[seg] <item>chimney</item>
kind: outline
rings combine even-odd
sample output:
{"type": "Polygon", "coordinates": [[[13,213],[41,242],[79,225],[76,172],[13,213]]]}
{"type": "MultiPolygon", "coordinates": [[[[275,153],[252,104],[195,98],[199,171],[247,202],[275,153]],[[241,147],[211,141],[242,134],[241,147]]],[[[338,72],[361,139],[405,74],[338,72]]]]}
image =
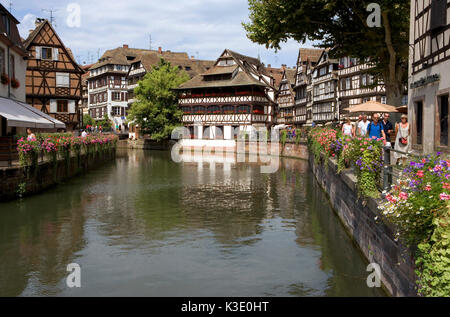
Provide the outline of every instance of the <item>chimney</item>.
{"type": "Polygon", "coordinates": [[[158,53],[161,54],[162,54],[162,47],[158,47],[158,53]]]}
{"type": "Polygon", "coordinates": [[[123,48],[128,49],[129,47],[129,45],[128,44],[124,44],[123,47],[123,48]]]}
{"type": "Polygon", "coordinates": [[[41,23],[45,21],[45,19],[40,18],[36,18],[35,21],[35,27],[38,27],[41,23]]]}

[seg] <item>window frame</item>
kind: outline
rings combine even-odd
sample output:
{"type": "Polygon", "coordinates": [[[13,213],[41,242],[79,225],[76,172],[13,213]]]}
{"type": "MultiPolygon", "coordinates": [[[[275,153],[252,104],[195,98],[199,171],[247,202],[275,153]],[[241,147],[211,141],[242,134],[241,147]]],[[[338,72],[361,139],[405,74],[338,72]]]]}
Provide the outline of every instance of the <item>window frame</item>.
{"type": "Polygon", "coordinates": [[[59,99],[58,101],[57,99],[57,113],[69,113],[69,105],[68,100],[63,99],[59,99]],[[60,109],[61,103],[65,103],[66,104],[62,105],[65,109],[65,111],[60,111],[60,109]]]}

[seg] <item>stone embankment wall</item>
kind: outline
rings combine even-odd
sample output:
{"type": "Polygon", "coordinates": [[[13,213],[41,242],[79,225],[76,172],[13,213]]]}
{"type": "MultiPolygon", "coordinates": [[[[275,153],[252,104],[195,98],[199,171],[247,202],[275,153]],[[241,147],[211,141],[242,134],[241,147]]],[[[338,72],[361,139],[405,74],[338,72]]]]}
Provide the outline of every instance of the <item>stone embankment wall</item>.
{"type": "Polygon", "coordinates": [[[84,154],[77,156],[72,156],[69,161],[62,159],[58,160],[56,164],[52,161],[48,161],[40,162],[38,166],[25,168],[17,166],[4,168],[0,168],[0,201],[4,201],[11,200],[41,192],[70,178],[81,174],[91,169],[103,166],[106,162],[113,161],[115,157],[115,150],[113,149],[107,151],[94,153],[90,155],[84,154]]]}
{"type": "Polygon", "coordinates": [[[384,223],[378,208],[379,201],[370,198],[365,203],[357,197],[356,178],[352,170],[343,171],[339,176],[337,172],[337,161],[329,159],[327,168],[314,162],[314,158],[312,154],[309,160],[311,168],[317,180],[329,197],[332,206],[347,229],[369,262],[377,264],[381,267],[381,276],[382,282],[388,292],[393,296],[417,296],[416,283],[415,266],[411,251],[404,247],[394,239],[395,229],[388,223],[384,223]]]}

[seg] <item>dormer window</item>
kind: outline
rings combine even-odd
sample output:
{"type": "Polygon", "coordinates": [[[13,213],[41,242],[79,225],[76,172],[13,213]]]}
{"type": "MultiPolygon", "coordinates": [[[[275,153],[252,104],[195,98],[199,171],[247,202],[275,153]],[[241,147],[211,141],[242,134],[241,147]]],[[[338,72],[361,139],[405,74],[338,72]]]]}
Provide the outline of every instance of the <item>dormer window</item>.
{"type": "Polygon", "coordinates": [[[236,64],[236,62],[232,59],[223,59],[218,62],[218,66],[232,66],[236,64]]]}
{"type": "Polygon", "coordinates": [[[5,32],[9,37],[10,35],[10,21],[9,17],[5,14],[3,14],[2,17],[2,21],[5,28],[5,32]]]}

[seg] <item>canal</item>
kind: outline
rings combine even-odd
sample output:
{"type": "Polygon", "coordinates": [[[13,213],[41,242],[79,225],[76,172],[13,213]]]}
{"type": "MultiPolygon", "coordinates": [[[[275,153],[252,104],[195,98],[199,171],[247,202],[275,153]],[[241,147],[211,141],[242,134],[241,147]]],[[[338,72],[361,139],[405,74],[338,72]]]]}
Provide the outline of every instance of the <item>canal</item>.
{"type": "Polygon", "coordinates": [[[369,289],[366,284],[367,264],[331,209],[326,197],[316,183],[305,161],[284,159],[277,174],[261,174],[259,165],[244,163],[215,164],[214,168],[208,163],[174,163],[167,152],[119,151],[116,161],[41,194],[18,201],[0,204],[0,296],[384,296],[381,290],[369,289]],[[70,262],[81,265],[81,289],[66,287],[67,266],[70,262]]]}

